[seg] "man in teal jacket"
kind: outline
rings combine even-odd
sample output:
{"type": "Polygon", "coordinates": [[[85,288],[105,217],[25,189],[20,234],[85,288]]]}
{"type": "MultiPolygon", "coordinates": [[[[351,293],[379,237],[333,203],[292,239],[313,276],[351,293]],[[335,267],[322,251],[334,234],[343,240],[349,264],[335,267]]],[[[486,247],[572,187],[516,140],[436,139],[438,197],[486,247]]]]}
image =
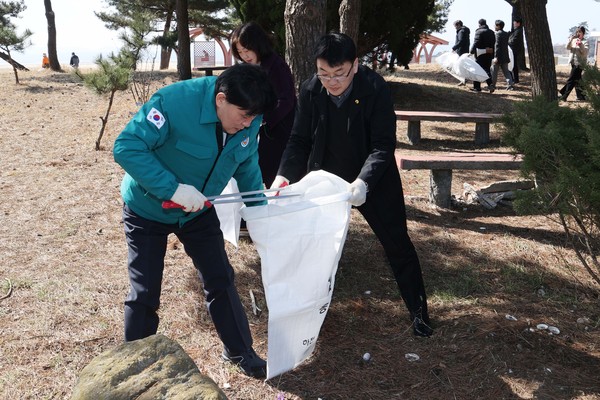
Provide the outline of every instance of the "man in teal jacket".
{"type": "Polygon", "coordinates": [[[266,364],[254,351],[248,322],[234,283],[234,272],[228,260],[218,219],[214,207],[205,207],[206,196],[221,194],[231,177],[235,178],[241,191],[262,189],[262,178],[258,164],[257,137],[263,114],[274,106],[276,97],[265,73],[258,66],[243,64],[230,67],[217,77],[207,77],[179,82],[158,90],[125,127],[114,144],[114,158],[126,172],[121,185],[121,193],[124,201],[123,218],[128,250],[128,264],[130,291],[125,302],[125,341],[136,340],[155,334],[159,324],[158,310],[168,234],[174,233],[179,239],[202,277],[208,308],[216,329],[224,345],[223,358],[236,364],[248,375],[258,377],[265,376],[266,364]],[[182,208],[166,209],[161,205],[166,199],[178,204],[182,208]]]}

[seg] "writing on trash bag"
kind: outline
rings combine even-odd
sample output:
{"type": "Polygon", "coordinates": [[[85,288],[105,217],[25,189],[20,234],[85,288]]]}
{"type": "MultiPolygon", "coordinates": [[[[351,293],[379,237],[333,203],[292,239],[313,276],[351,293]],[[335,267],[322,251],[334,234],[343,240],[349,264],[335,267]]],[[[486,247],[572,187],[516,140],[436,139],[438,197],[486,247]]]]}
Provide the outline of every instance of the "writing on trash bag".
{"type": "Polygon", "coordinates": [[[322,314],[326,312],[328,308],[329,303],[325,303],[319,310],[319,314],[322,314]]]}
{"type": "Polygon", "coordinates": [[[311,346],[314,342],[316,339],[316,337],[314,336],[309,339],[304,339],[302,342],[303,346],[311,346]]]}

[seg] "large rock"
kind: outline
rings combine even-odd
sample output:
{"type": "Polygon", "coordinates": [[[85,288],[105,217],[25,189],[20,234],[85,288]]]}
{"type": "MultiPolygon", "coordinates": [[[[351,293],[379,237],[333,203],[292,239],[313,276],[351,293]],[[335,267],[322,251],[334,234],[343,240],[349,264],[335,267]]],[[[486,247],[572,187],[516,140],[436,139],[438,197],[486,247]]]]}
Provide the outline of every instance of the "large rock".
{"type": "Polygon", "coordinates": [[[225,395],[210,378],[202,375],[193,361],[177,343],[161,335],[154,335],[147,338],[131,342],[127,342],[101,354],[94,359],[82,370],[72,395],[72,400],[155,400],[159,399],[180,400],[198,399],[211,400],[227,399],[225,395]]]}

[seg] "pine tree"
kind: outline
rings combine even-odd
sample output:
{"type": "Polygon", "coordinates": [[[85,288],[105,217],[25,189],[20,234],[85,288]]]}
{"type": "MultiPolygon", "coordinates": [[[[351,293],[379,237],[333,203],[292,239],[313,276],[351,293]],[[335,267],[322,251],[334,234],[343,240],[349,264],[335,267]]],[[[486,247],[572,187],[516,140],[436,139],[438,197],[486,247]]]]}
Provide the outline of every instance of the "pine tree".
{"type": "Polygon", "coordinates": [[[28,29],[19,35],[16,31],[16,26],[12,23],[10,19],[18,16],[21,12],[25,10],[24,0],[18,2],[14,2],[0,1],[0,57],[9,63],[13,68],[16,84],[19,84],[18,70],[28,70],[11,58],[11,51],[21,52],[32,43],[29,40],[33,33],[28,29]]]}
{"type": "MultiPolygon", "coordinates": [[[[267,31],[272,33],[276,51],[285,57],[291,68],[298,85],[314,71],[310,59],[312,49],[311,45],[315,40],[307,40],[308,33],[319,29],[317,37],[333,30],[349,29],[344,21],[354,21],[354,16],[340,15],[340,6],[345,0],[314,1],[254,0],[230,0],[242,22],[256,21],[267,31]],[[301,17],[316,8],[320,10],[318,14],[314,14],[306,20],[304,25],[293,32],[285,31],[290,28],[292,12],[301,17]],[[299,43],[294,50],[286,49],[286,43],[299,43]],[[323,15],[326,19],[325,26],[320,26],[323,15]],[[285,10],[290,10],[287,18],[285,10]]],[[[354,7],[341,7],[347,12],[360,14],[357,45],[358,55],[362,57],[377,48],[387,51],[395,51],[399,58],[399,62],[408,62],[412,56],[412,52],[422,33],[439,29],[445,25],[449,6],[453,0],[408,0],[402,2],[401,12],[398,12],[398,0],[365,0],[353,3],[354,7]],[[360,3],[360,8],[356,7],[356,3],[360,3]]]]}
{"type": "Polygon", "coordinates": [[[531,101],[517,102],[516,111],[505,116],[503,121],[504,125],[503,141],[524,156],[522,172],[525,177],[536,182],[535,188],[522,194],[515,202],[515,208],[520,214],[541,213],[557,220],[562,225],[568,239],[583,266],[595,281],[600,285],[600,263],[597,258],[600,251],[600,130],[600,72],[597,67],[587,67],[584,72],[584,91],[590,103],[590,107],[571,107],[559,105],[558,101],[549,102],[544,96],[537,96],[531,101]]]}
{"type": "Polygon", "coordinates": [[[102,123],[98,138],[95,143],[95,150],[100,150],[100,143],[106,128],[115,95],[117,91],[123,91],[128,89],[133,71],[131,67],[131,58],[123,57],[125,52],[121,51],[120,55],[116,55],[112,54],[106,59],[100,56],[96,59],[95,64],[99,67],[95,71],[88,74],[83,74],[79,69],[75,72],[84,82],[85,86],[91,89],[99,95],[108,95],[108,105],[104,117],[99,117],[102,123]]]}
{"type": "MultiPolygon", "coordinates": [[[[161,45],[161,54],[160,69],[168,69],[171,53],[174,49],[178,53],[176,15],[176,0],[106,0],[111,11],[97,12],[97,17],[101,19],[109,29],[130,32],[127,36],[136,36],[138,44],[131,47],[138,60],[144,50],[151,43],[161,45]],[[151,35],[153,33],[161,33],[157,36],[151,35]],[[144,43],[139,42],[140,38],[144,43]]],[[[225,0],[188,0],[187,5],[189,25],[194,26],[201,26],[207,36],[221,37],[226,36],[232,27],[226,12],[224,16],[220,16],[221,12],[229,10],[229,2],[225,0]]]]}

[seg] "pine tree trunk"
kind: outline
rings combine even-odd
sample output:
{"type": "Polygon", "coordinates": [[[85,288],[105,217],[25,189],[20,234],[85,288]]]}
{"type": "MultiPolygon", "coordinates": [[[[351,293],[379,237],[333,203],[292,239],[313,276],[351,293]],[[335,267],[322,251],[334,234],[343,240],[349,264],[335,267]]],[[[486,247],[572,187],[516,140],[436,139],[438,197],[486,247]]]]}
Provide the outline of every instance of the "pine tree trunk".
{"type": "Polygon", "coordinates": [[[315,67],[312,55],[314,47],[318,40],[326,31],[326,23],[325,19],[326,11],[326,0],[287,0],[284,15],[286,31],[286,60],[293,74],[297,90],[304,81],[312,76],[315,72],[315,67]]]}
{"type": "Polygon", "coordinates": [[[47,20],[48,28],[48,56],[51,70],[56,71],[61,71],[60,61],[58,61],[56,39],[56,34],[55,15],[52,8],[51,0],[44,0],[45,11],[45,15],[47,20]]]}
{"type": "Polygon", "coordinates": [[[342,0],[338,11],[340,18],[340,32],[341,32],[351,37],[356,45],[358,46],[358,40],[361,9],[361,0],[342,0]]]}
{"type": "Polygon", "coordinates": [[[558,100],[556,73],[553,48],[546,10],[546,0],[519,0],[521,10],[523,18],[527,23],[525,30],[525,35],[527,40],[531,74],[532,80],[532,92],[533,96],[542,96],[549,101],[558,100]]]}
{"type": "Polygon", "coordinates": [[[12,59],[10,52],[10,49],[7,48],[7,54],[5,55],[4,53],[0,52],[0,58],[4,59],[5,60],[12,66],[15,78],[15,82],[17,85],[20,84],[16,62],[12,59]]]}
{"type": "Polygon", "coordinates": [[[100,143],[106,128],[113,102],[116,91],[117,90],[112,90],[109,96],[109,103],[104,117],[100,117],[100,118],[102,122],[101,131],[100,129],[99,135],[95,143],[95,150],[98,151],[100,150],[100,143]]]}
{"type": "Polygon", "coordinates": [[[20,82],[19,80],[17,68],[14,65],[12,66],[15,78],[15,82],[17,85],[21,83],[20,82]]]}
{"type": "MultiPolygon", "coordinates": [[[[512,21],[513,21],[518,18],[518,19],[522,19],[523,18],[521,10],[521,3],[517,0],[504,0],[512,7],[511,20],[511,24],[508,26],[512,27],[512,21]]],[[[547,0],[541,0],[545,2],[547,0]]]]}
{"type": "Polygon", "coordinates": [[[178,48],[179,46],[177,70],[178,70],[180,80],[186,80],[192,78],[191,69],[190,40],[189,31],[188,0],[177,0],[176,5],[177,24],[178,34],[178,48]]]}
{"type": "MultiPolygon", "coordinates": [[[[169,68],[170,59],[171,53],[171,49],[166,47],[161,47],[160,66],[160,70],[164,70],[169,68]]],[[[166,19],[163,30],[163,37],[166,37],[169,33],[171,25],[171,12],[169,12],[166,19]]]]}

